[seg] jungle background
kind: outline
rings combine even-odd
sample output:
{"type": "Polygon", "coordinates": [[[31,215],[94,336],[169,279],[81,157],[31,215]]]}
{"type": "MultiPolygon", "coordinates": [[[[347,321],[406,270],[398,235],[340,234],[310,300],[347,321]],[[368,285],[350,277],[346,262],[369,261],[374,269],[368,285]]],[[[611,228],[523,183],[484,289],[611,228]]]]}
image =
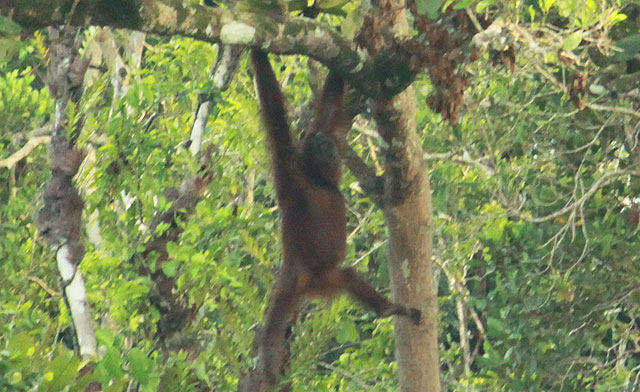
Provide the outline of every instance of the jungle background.
{"type": "MultiPolygon", "coordinates": [[[[233,391],[252,362],[252,346],[281,257],[278,214],[271,169],[246,51],[170,32],[124,30],[127,23],[76,28],[72,33],[77,52],[87,60],[79,82],[70,75],[72,96],[60,114],[52,87],[52,30],[5,12],[20,1],[0,6],[0,239],[0,391],[84,391],[233,391]],[[91,360],[75,354],[74,332],[54,252],[38,224],[45,185],[53,175],[47,146],[60,115],[65,117],[65,135],[84,154],[73,181],[83,201],[79,238],[85,251],[78,268],[83,275],[98,352],[91,360]],[[239,64],[225,81],[215,81],[217,54],[231,48],[239,64]],[[199,126],[205,131],[199,140],[192,135],[199,126]]],[[[431,191],[433,255],[423,266],[433,273],[441,389],[447,391],[640,391],[640,245],[638,241],[640,152],[640,2],[631,0],[421,1],[400,7],[409,17],[411,38],[430,32],[420,21],[454,34],[450,19],[455,14],[468,18],[472,32],[451,49],[456,77],[444,78],[434,66],[414,75],[411,83],[417,104],[415,121],[431,191]],[[461,93],[445,89],[455,79],[461,93]]],[[[400,391],[393,319],[380,319],[344,295],[331,301],[309,301],[293,329],[287,379],[296,391],[400,391]]],[[[346,265],[352,265],[389,296],[389,232],[379,200],[372,196],[352,165],[346,165],[341,189],[347,200],[348,246],[346,265]]],[[[270,56],[285,92],[294,130],[302,129],[326,70],[306,56],[270,56]]],[[[371,109],[357,115],[347,140],[351,153],[375,175],[383,175],[389,146],[378,131],[371,109]]],[[[314,23],[328,24],[355,42],[377,2],[326,0],[317,3],[314,23]]],[[[273,4],[249,0],[218,7],[272,17],[273,4]]],[[[307,6],[290,2],[287,13],[296,16],[307,6]]],[[[54,15],[44,2],[31,2],[54,15]]]]}

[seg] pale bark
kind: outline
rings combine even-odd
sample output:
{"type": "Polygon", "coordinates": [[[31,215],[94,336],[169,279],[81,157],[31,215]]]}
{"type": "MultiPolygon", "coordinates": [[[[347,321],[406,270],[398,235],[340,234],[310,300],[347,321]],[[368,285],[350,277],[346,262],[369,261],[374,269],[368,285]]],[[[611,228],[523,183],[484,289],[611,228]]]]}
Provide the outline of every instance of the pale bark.
{"type": "MultiPolygon", "coordinates": [[[[431,195],[428,174],[423,158],[423,152],[416,126],[416,100],[412,87],[408,88],[390,100],[375,100],[374,105],[374,114],[380,133],[387,145],[384,176],[385,186],[383,201],[383,211],[389,233],[389,266],[393,301],[422,310],[422,323],[417,327],[404,318],[396,318],[396,350],[401,392],[440,392],[438,342],[437,295],[433,279],[432,256],[432,220],[431,195]]],[[[387,17],[391,28],[398,37],[405,37],[409,31],[405,12],[391,12],[387,17]]],[[[380,6],[381,10],[402,9],[405,5],[403,0],[391,0],[380,6]]]]}
{"type": "Polygon", "coordinates": [[[10,156],[4,159],[0,160],[0,168],[12,168],[16,163],[25,158],[38,146],[46,143],[50,142],[50,136],[38,136],[31,139],[21,148],[10,156]]]}
{"type": "Polygon", "coordinates": [[[91,2],[76,8],[72,15],[67,0],[34,0],[27,3],[14,1],[0,2],[0,14],[9,15],[17,23],[29,30],[68,23],[74,26],[108,26],[116,28],[123,28],[161,35],[180,35],[190,37],[203,41],[228,45],[241,45],[281,54],[303,54],[315,58],[324,64],[329,64],[334,68],[361,75],[363,71],[363,60],[352,43],[326,24],[302,17],[273,18],[261,13],[241,12],[234,12],[226,8],[214,8],[193,4],[189,2],[150,0],[133,0],[126,2],[126,7],[106,7],[100,2],[91,2]]]}
{"type": "MultiPolygon", "coordinates": [[[[419,53],[411,49],[411,44],[404,48],[405,41],[390,42],[393,52],[393,61],[378,62],[363,55],[353,42],[325,23],[298,16],[272,16],[264,13],[240,12],[226,8],[206,7],[189,2],[152,0],[132,0],[122,3],[122,7],[110,7],[101,2],[84,2],[72,12],[68,5],[68,0],[33,0],[28,2],[0,1],[0,15],[10,15],[11,19],[27,30],[32,30],[50,26],[68,25],[75,26],[109,26],[165,36],[181,35],[206,42],[228,45],[239,45],[276,54],[295,54],[309,56],[346,78],[350,83],[368,96],[391,96],[405,88],[422,69],[422,61],[419,53]],[[383,83],[373,83],[381,68],[389,75],[403,76],[388,79],[383,83]]],[[[419,44],[419,40],[407,39],[407,44],[413,40],[413,45],[419,44]]]]}
{"type": "MultiPolygon", "coordinates": [[[[455,299],[456,306],[456,310],[458,317],[459,326],[460,346],[461,354],[462,352],[464,376],[469,378],[471,370],[471,349],[469,335],[467,325],[467,313],[464,304],[463,297],[464,293],[462,293],[455,299]]],[[[463,269],[462,284],[466,284],[467,270],[466,265],[463,269]]],[[[455,281],[449,283],[451,287],[455,287],[455,281]]],[[[451,278],[453,281],[455,278],[451,278]]]]}
{"type": "MultiPolygon", "coordinates": [[[[218,91],[222,92],[227,90],[236,72],[239,62],[240,57],[244,48],[239,46],[231,45],[220,45],[216,64],[212,67],[210,76],[213,81],[214,86],[218,91]]],[[[206,126],[209,118],[211,104],[217,104],[211,101],[209,97],[201,97],[199,106],[196,111],[195,119],[192,127],[191,138],[190,152],[195,156],[199,154],[202,144],[206,126]]]]}
{"type": "Polygon", "coordinates": [[[56,257],[59,274],[64,282],[68,282],[64,288],[71,318],[78,342],[79,353],[83,359],[90,359],[97,356],[97,347],[95,335],[93,330],[91,309],[88,304],[84,279],[81,273],[74,264],[73,257],[68,245],[64,245],[58,249],[56,257]]]}
{"type": "Polygon", "coordinates": [[[440,392],[437,333],[438,329],[437,300],[432,271],[432,224],[431,197],[427,171],[422,159],[422,149],[415,129],[415,97],[410,87],[392,100],[379,106],[376,115],[380,130],[390,146],[390,152],[385,169],[385,193],[383,210],[389,233],[389,267],[393,300],[420,309],[423,313],[421,325],[415,326],[403,318],[396,318],[396,358],[398,365],[401,390],[408,392],[440,392]]]}

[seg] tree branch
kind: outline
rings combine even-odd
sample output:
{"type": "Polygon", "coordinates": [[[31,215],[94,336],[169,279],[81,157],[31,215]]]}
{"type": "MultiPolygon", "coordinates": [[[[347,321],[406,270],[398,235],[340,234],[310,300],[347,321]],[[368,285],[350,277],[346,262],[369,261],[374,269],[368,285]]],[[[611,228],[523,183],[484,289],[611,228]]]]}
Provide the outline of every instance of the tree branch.
{"type": "Polygon", "coordinates": [[[394,61],[379,60],[385,63],[377,65],[375,61],[366,61],[362,53],[358,52],[354,44],[328,25],[308,18],[289,16],[281,22],[262,13],[234,12],[229,9],[207,7],[178,1],[142,0],[105,0],[80,3],[71,15],[67,0],[34,0],[27,2],[9,0],[0,2],[0,14],[7,15],[27,30],[31,30],[68,23],[75,26],[99,25],[130,29],[160,35],[181,35],[206,42],[245,46],[278,54],[299,54],[314,58],[350,81],[368,96],[392,96],[401,91],[413,81],[412,71],[408,73],[408,67],[400,55],[394,57],[394,61]],[[404,75],[401,82],[375,81],[382,66],[386,75],[404,75]]]}
{"type": "Polygon", "coordinates": [[[35,276],[27,275],[26,279],[31,281],[37,284],[43,289],[50,295],[53,297],[57,297],[61,296],[61,292],[52,289],[41,279],[35,276]]]}
{"type": "Polygon", "coordinates": [[[344,159],[346,165],[359,182],[367,195],[377,202],[381,201],[384,190],[384,179],[381,177],[376,175],[375,169],[367,165],[356,153],[353,149],[348,149],[344,159]]]}
{"type": "Polygon", "coordinates": [[[159,310],[160,314],[157,326],[157,337],[162,338],[162,343],[176,332],[179,331],[193,319],[197,307],[189,306],[182,293],[177,290],[176,277],[165,274],[161,264],[170,260],[166,243],[178,241],[183,230],[179,222],[186,221],[201,198],[212,178],[209,174],[204,173],[191,177],[184,180],[179,188],[169,188],[164,191],[168,201],[172,201],[171,207],[165,211],[159,211],[154,217],[148,230],[152,235],[151,239],[144,244],[144,250],[138,256],[146,261],[141,269],[142,273],[150,277],[153,283],[151,303],[159,310]],[[158,234],[156,230],[160,224],[166,224],[166,229],[158,234]],[[147,265],[154,260],[157,264],[155,271],[147,265]],[[152,258],[154,253],[158,258],[152,258]]]}
{"type": "MultiPolygon", "coordinates": [[[[217,92],[223,92],[227,90],[237,70],[241,54],[242,56],[243,47],[235,45],[219,45],[217,60],[210,72],[210,77],[217,92]]],[[[197,108],[191,134],[189,151],[196,157],[200,152],[206,126],[211,110],[211,106],[219,103],[214,101],[211,96],[201,96],[199,98],[199,104],[197,108]]]]}
{"type": "Polygon", "coordinates": [[[631,175],[636,176],[640,175],[640,171],[634,170],[616,170],[604,174],[598,179],[592,185],[580,198],[560,209],[550,214],[539,217],[531,217],[521,213],[514,214],[524,221],[535,223],[540,223],[554,219],[573,211],[579,208],[601,188],[620,176],[631,175]]]}
{"type": "Polygon", "coordinates": [[[31,153],[37,146],[50,142],[51,138],[50,136],[39,136],[31,139],[20,149],[16,152],[10,156],[0,161],[0,168],[11,168],[18,162],[23,159],[31,153]]]}
{"type": "MultiPolygon", "coordinates": [[[[433,260],[441,269],[446,275],[450,285],[452,288],[460,293],[460,297],[471,315],[478,330],[481,338],[484,342],[487,340],[486,330],[476,310],[469,302],[470,294],[464,283],[459,281],[452,272],[448,270],[443,262],[438,258],[434,256],[433,260]]],[[[476,343],[480,345],[480,342],[476,343]]]]}
{"type": "Polygon", "coordinates": [[[425,153],[423,156],[426,161],[435,160],[449,160],[452,162],[467,165],[474,166],[483,171],[487,177],[491,177],[495,174],[495,170],[489,166],[484,164],[478,160],[471,159],[465,151],[463,155],[459,155],[452,152],[442,153],[432,153],[434,154],[425,153]]]}

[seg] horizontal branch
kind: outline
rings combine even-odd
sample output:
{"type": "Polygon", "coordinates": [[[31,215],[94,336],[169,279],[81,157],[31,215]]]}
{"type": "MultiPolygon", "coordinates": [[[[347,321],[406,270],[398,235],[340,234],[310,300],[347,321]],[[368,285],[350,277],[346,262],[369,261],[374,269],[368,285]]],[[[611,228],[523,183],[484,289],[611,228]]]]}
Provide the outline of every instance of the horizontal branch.
{"type": "MultiPolygon", "coordinates": [[[[297,54],[311,57],[338,73],[370,97],[391,96],[403,90],[414,78],[405,76],[400,83],[395,85],[388,80],[376,82],[376,71],[381,65],[367,60],[362,52],[357,51],[355,45],[328,25],[309,18],[288,16],[281,21],[275,19],[264,13],[238,12],[227,9],[193,5],[183,1],[139,0],[98,0],[79,3],[72,12],[68,0],[32,0],[28,2],[15,0],[0,1],[0,14],[9,16],[28,31],[63,24],[78,26],[96,25],[130,29],[163,36],[180,35],[206,42],[245,46],[254,49],[259,49],[276,54],[297,54]]],[[[385,61],[384,70],[387,75],[407,75],[407,66],[400,61],[385,61]]]]}
{"type": "Polygon", "coordinates": [[[0,161],[0,168],[12,168],[18,162],[23,159],[31,153],[35,148],[41,144],[48,143],[52,137],[49,136],[39,136],[31,139],[19,150],[10,156],[0,161]]]}
{"type": "Polygon", "coordinates": [[[482,163],[478,160],[474,160],[467,156],[466,152],[462,156],[451,152],[445,153],[435,153],[431,154],[425,153],[423,156],[426,161],[439,160],[448,160],[452,162],[461,164],[474,166],[478,168],[484,172],[486,176],[490,177],[494,175],[495,173],[494,169],[482,163]]]}

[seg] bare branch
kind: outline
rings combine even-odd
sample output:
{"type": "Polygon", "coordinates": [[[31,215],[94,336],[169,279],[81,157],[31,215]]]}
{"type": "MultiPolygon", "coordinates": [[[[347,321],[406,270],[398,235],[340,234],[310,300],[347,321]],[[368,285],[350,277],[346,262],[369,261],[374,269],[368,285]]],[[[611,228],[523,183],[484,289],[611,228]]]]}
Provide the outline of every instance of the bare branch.
{"type": "Polygon", "coordinates": [[[25,277],[27,278],[25,279],[32,281],[37,284],[42,288],[50,295],[54,297],[58,297],[62,294],[58,291],[51,289],[43,280],[39,278],[34,276],[29,275],[25,277]]]}
{"type": "Polygon", "coordinates": [[[7,158],[0,160],[0,168],[11,168],[16,165],[19,161],[23,159],[31,153],[37,146],[50,142],[51,138],[50,136],[39,136],[31,139],[19,150],[7,158]]]}
{"type": "Polygon", "coordinates": [[[594,103],[587,103],[585,106],[595,111],[602,111],[618,113],[622,114],[629,115],[636,117],[640,117],[640,113],[632,109],[623,107],[614,107],[596,104],[594,103]]]}
{"type": "MultiPolygon", "coordinates": [[[[227,90],[237,70],[240,57],[244,48],[236,45],[219,45],[217,60],[210,72],[210,77],[213,81],[214,86],[218,91],[222,92],[227,90]]],[[[197,156],[200,152],[207,122],[211,111],[211,105],[216,105],[209,96],[199,96],[199,104],[197,108],[190,138],[191,144],[189,149],[193,156],[197,156]]]]}
{"type": "Polygon", "coordinates": [[[567,205],[563,208],[552,213],[541,217],[530,217],[523,214],[516,214],[519,218],[532,223],[539,223],[551,220],[578,209],[602,187],[611,182],[612,180],[621,176],[630,175],[640,175],[640,171],[634,170],[616,170],[611,172],[606,173],[596,181],[593,184],[579,199],[567,205]]]}
{"type": "MultiPolygon", "coordinates": [[[[11,15],[12,20],[28,30],[60,25],[68,21],[71,25],[78,26],[96,25],[130,29],[158,35],[180,35],[211,43],[221,43],[227,45],[239,45],[278,54],[299,54],[314,58],[347,79],[369,96],[392,95],[404,89],[414,78],[406,72],[408,66],[402,60],[384,63],[386,74],[409,76],[400,84],[391,86],[375,82],[375,61],[366,61],[353,43],[327,24],[303,17],[289,16],[279,21],[263,13],[233,12],[229,9],[208,7],[186,2],[169,2],[157,0],[133,0],[119,3],[123,7],[104,7],[101,2],[86,2],[71,15],[67,0],[35,0],[27,3],[0,2],[0,15],[11,15]]],[[[402,45],[402,41],[398,41],[396,45],[402,45]]]]}
{"type": "Polygon", "coordinates": [[[450,283],[454,285],[455,289],[460,292],[463,301],[466,307],[471,315],[478,330],[482,339],[485,340],[487,339],[486,330],[478,314],[472,306],[468,302],[469,293],[466,287],[457,280],[453,275],[445,266],[443,262],[439,258],[434,257],[434,261],[445,273],[450,283]]]}
{"type": "Polygon", "coordinates": [[[452,152],[445,153],[439,153],[429,154],[427,153],[423,155],[425,160],[449,160],[453,162],[468,165],[475,166],[481,170],[489,177],[493,176],[495,173],[494,169],[482,163],[478,160],[474,160],[470,158],[466,152],[461,156],[452,152]]]}

